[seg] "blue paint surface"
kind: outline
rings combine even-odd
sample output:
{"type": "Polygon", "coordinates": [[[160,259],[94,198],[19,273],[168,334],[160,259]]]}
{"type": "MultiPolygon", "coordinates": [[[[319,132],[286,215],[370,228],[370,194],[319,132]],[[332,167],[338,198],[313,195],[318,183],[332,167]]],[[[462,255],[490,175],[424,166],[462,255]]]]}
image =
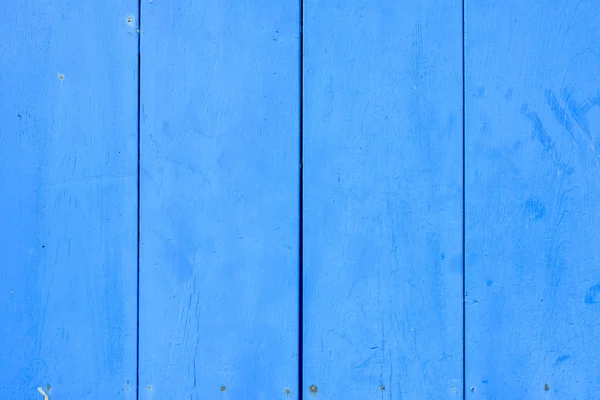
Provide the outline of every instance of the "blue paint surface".
{"type": "Polygon", "coordinates": [[[561,0],[540,1],[498,1],[466,1],[466,116],[466,375],[467,399],[593,399],[600,393],[600,377],[596,369],[600,355],[597,339],[600,335],[600,240],[600,157],[599,148],[600,108],[598,102],[600,90],[600,13],[597,2],[561,0]]]}
{"type": "Polygon", "coordinates": [[[462,72],[461,55],[462,33],[461,2],[428,0],[416,2],[306,1],[304,7],[304,256],[304,398],[313,398],[312,387],[322,399],[462,399],[462,72]]]}
{"type": "Polygon", "coordinates": [[[0,292],[0,399],[44,399],[36,388],[41,387],[54,399],[136,399],[136,316],[137,68],[137,37],[135,23],[126,19],[137,12],[137,2],[108,0],[101,3],[42,1],[0,2],[0,93],[0,292]]]}
{"type": "Polygon", "coordinates": [[[53,399],[400,399],[595,399],[600,391],[600,376],[595,369],[600,355],[600,79],[600,7],[592,0],[369,1],[303,0],[241,2],[173,0],[83,2],[77,1],[0,2],[0,263],[0,399],[43,399],[39,386],[53,399]]]}
{"type": "Polygon", "coordinates": [[[140,399],[298,399],[299,219],[299,3],[262,1],[252,3],[177,1],[157,1],[142,3],[141,136],[141,245],[140,274],[140,399]]]}

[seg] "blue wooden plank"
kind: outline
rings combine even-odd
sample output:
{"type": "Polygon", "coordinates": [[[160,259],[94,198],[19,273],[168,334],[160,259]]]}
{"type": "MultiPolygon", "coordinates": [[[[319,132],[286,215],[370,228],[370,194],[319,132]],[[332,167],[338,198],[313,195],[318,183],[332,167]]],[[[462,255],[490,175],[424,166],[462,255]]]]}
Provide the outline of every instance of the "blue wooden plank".
{"type": "Polygon", "coordinates": [[[126,19],[137,12],[137,2],[110,0],[100,2],[52,1],[0,1],[0,92],[0,244],[0,399],[43,399],[38,386],[55,399],[134,399],[136,375],[137,121],[137,36],[134,22],[126,19]]]}
{"type": "Polygon", "coordinates": [[[600,184],[600,135],[600,10],[596,1],[550,0],[541,2],[532,0],[488,1],[467,1],[466,16],[466,269],[467,311],[466,316],[467,392],[470,399],[596,399],[600,390],[600,376],[596,369],[600,355],[600,298],[598,289],[600,282],[600,184]]]}
{"type": "Polygon", "coordinates": [[[140,399],[297,399],[298,362],[299,156],[299,7],[298,1],[273,2],[266,0],[247,2],[177,0],[169,2],[154,1],[142,3],[141,259],[140,272],[140,399]]]}
{"type": "Polygon", "coordinates": [[[304,5],[304,314],[304,388],[307,398],[313,391],[325,399],[462,399],[462,17],[461,1],[434,0],[418,1],[308,1],[304,5]]]}

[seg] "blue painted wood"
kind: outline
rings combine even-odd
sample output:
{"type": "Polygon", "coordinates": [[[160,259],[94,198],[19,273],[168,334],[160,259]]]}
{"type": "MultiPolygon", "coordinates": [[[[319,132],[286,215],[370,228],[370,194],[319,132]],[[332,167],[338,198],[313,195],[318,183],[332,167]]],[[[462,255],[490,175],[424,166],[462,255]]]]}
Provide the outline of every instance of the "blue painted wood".
{"type": "Polygon", "coordinates": [[[467,312],[466,316],[467,392],[469,399],[596,399],[600,390],[600,377],[596,368],[600,354],[600,268],[600,152],[600,9],[596,1],[553,0],[541,2],[532,0],[486,1],[467,1],[466,16],[466,268],[467,312]]]}
{"type": "Polygon", "coordinates": [[[296,0],[244,2],[178,0],[169,2],[156,1],[142,3],[141,257],[140,278],[140,399],[297,399],[298,376],[299,166],[299,5],[296,0]]]}
{"type": "Polygon", "coordinates": [[[136,14],[137,3],[133,1],[74,2],[41,0],[20,2],[0,1],[0,93],[0,262],[0,399],[44,399],[37,389],[40,385],[53,399],[134,399],[136,375],[136,300],[137,84],[137,35],[134,21],[127,22],[128,16],[136,14]]]}
{"type": "Polygon", "coordinates": [[[458,1],[327,1],[307,0],[304,5],[304,366],[305,399],[314,392],[324,399],[462,399],[462,4],[458,1]]]}

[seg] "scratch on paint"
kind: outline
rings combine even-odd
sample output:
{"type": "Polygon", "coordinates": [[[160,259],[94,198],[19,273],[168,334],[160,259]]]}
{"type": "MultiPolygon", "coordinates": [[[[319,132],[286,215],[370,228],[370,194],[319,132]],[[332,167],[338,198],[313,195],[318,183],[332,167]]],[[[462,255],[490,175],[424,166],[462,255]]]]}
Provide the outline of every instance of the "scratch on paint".
{"type": "Polygon", "coordinates": [[[600,106],[600,93],[580,105],[573,97],[574,91],[563,89],[560,94],[566,107],[561,106],[560,102],[557,97],[549,90],[546,91],[546,96],[547,102],[556,120],[568,133],[575,148],[581,152],[580,147],[581,142],[577,139],[576,126],[584,133],[585,138],[589,143],[589,147],[595,160],[596,165],[600,172],[600,154],[598,154],[598,147],[600,143],[593,135],[587,116],[588,112],[594,107],[600,106]]]}
{"type": "Polygon", "coordinates": [[[521,109],[521,113],[533,123],[532,137],[538,140],[542,145],[544,149],[550,156],[557,165],[560,170],[568,174],[572,173],[573,168],[561,162],[558,152],[552,139],[545,129],[537,113],[532,111],[528,111],[528,105],[524,104],[521,109]]]}
{"type": "Polygon", "coordinates": [[[574,127],[571,121],[564,108],[560,104],[557,98],[551,91],[547,91],[546,94],[547,102],[554,116],[557,121],[569,134],[572,142],[575,148],[579,150],[579,147],[573,131],[574,127]]]}
{"type": "Polygon", "coordinates": [[[47,394],[46,394],[42,388],[43,387],[38,387],[37,389],[39,393],[43,395],[44,396],[44,400],[49,400],[49,398],[47,394]]]}

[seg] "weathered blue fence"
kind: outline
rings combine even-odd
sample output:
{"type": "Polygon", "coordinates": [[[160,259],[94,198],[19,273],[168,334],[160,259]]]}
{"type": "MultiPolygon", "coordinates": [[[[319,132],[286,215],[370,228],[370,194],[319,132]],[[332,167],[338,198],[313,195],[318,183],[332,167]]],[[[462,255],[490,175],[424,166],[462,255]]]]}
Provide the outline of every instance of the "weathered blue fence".
{"type": "Polygon", "coordinates": [[[600,83],[600,6],[593,0],[458,1],[450,0],[394,1],[257,0],[251,1],[134,0],[93,2],[30,0],[0,3],[0,240],[0,399],[311,399],[599,399],[600,377],[596,370],[600,353],[600,83]]]}

